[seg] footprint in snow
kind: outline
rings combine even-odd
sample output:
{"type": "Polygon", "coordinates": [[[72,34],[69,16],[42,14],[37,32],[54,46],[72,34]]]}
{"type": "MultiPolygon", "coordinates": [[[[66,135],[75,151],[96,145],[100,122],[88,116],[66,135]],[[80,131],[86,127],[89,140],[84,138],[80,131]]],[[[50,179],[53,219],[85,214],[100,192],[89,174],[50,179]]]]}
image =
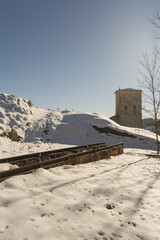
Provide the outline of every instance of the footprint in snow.
{"type": "Polygon", "coordinates": [[[98,234],[98,235],[102,236],[105,235],[103,231],[99,231],[98,234]]]}
{"type": "Polygon", "coordinates": [[[42,216],[40,217],[43,217],[47,215],[44,213],[40,215],[42,216]]]}
{"type": "Polygon", "coordinates": [[[137,224],[133,222],[128,222],[128,224],[134,227],[136,227],[137,224]]]}

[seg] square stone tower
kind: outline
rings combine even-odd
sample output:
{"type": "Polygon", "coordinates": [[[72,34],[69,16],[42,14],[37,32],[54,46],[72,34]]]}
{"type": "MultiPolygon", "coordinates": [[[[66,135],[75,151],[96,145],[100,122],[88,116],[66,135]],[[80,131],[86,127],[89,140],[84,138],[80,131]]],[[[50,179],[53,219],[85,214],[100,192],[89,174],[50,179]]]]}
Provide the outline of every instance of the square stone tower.
{"type": "Polygon", "coordinates": [[[141,90],[131,89],[132,88],[128,88],[126,89],[120,89],[115,92],[116,98],[116,112],[115,116],[111,117],[112,121],[113,120],[119,124],[124,126],[140,128],[142,127],[142,102],[141,98],[142,92],[141,90]]]}

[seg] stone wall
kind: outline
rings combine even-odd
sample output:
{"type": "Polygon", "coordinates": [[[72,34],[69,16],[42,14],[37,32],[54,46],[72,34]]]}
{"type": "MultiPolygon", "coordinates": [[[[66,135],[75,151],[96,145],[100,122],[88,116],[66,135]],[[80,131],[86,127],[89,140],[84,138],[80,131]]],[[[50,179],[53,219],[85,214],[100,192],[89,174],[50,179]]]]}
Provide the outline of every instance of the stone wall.
{"type": "Polygon", "coordinates": [[[139,90],[135,90],[131,89],[132,90],[127,90],[123,89],[125,90],[120,90],[116,91],[116,115],[113,117],[111,119],[122,125],[130,127],[136,127],[141,128],[142,126],[142,112],[141,93],[143,91],[139,90]]]}

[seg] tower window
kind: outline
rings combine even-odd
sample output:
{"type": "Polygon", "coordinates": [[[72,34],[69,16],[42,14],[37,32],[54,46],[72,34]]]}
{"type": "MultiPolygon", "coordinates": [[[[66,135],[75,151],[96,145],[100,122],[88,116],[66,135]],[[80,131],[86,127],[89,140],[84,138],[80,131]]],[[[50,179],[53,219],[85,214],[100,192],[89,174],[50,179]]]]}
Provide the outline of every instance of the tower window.
{"type": "Polygon", "coordinates": [[[127,110],[127,106],[123,107],[126,109],[124,110],[127,110]]]}
{"type": "Polygon", "coordinates": [[[134,104],[133,109],[135,112],[136,110],[136,106],[134,104]]]}

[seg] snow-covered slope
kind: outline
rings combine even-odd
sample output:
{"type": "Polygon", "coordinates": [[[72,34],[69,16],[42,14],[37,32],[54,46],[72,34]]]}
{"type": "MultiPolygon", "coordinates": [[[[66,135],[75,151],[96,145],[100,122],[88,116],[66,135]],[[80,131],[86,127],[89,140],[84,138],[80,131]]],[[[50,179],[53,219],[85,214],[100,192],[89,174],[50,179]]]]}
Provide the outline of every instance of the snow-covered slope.
{"type": "MultiPolygon", "coordinates": [[[[0,158],[10,156],[58,148],[67,147],[67,144],[81,144],[104,141],[108,144],[120,142],[124,142],[125,147],[133,147],[124,150],[124,154],[99,161],[81,165],[59,167],[47,170],[39,169],[32,173],[25,175],[12,177],[0,183],[0,220],[0,239],[9,240],[30,240],[34,239],[49,240],[70,240],[74,239],[81,240],[88,239],[109,240],[128,239],[156,240],[160,240],[159,226],[160,222],[159,205],[159,195],[160,187],[159,183],[160,171],[159,158],[154,156],[155,140],[155,135],[151,132],[140,129],[123,127],[115,123],[109,119],[99,114],[73,113],[62,113],[51,110],[45,110],[37,108],[28,101],[5,94],[0,94],[0,132],[4,137],[0,137],[0,158]],[[11,141],[7,136],[12,131],[17,133],[21,138],[21,142],[11,141]],[[140,149],[135,148],[143,148],[146,150],[140,149]],[[108,208],[108,204],[112,209],[108,208]]],[[[0,165],[0,171],[11,169],[17,167],[6,163],[0,165]]]]}
{"type": "Polygon", "coordinates": [[[31,104],[29,100],[18,98],[12,95],[0,93],[0,134],[4,136],[5,135],[7,136],[12,130],[17,133],[20,138],[22,142],[29,143],[33,142],[36,143],[51,143],[70,144],[75,145],[92,143],[102,141],[106,142],[106,144],[114,144],[120,142],[124,142],[125,147],[140,147],[148,149],[152,149],[155,141],[155,135],[148,131],[141,129],[124,127],[119,125],[110,119],[98,114],[67,112],[68,113],[63,113],[52,110],[46,110],[38,108],[31,104]]]}

